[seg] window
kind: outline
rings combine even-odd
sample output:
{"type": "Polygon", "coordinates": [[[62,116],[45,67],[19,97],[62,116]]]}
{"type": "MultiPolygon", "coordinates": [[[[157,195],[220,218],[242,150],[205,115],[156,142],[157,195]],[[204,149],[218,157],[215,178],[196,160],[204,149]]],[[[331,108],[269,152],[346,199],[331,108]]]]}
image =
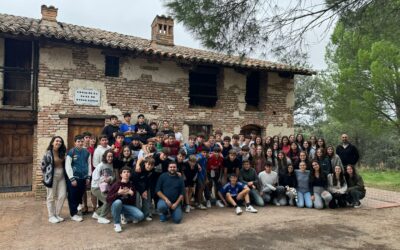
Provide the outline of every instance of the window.
{"type": "Polygon", "coordinates": [[[200,125],[194,124],[196,125],[189,125],[189,135],[196,135],[196,136],[201,133],[202,135],[203,133],[206,137],[207,139],[212,133],[212,125],[200,125]]]}
{"type": "Polygon", "coordinates": [[[249,110],[253,109],[257,109],[259,105],[260,97],[259,91],[260,89],[260,76],[259,72],[251,72],[251,73],[247,75],[246,84],[246,92],[245,99],[247,106],[246,104],[246,109],[249,110]]]}
{"type": "Polygon", "coordinates": [[[119,57],[111,56],[106,56],[105,59],[105,74],[106,76],[115,77],[119,77],[119,57]]]}
{"type": "Polygon", "coordinates": [[[32,59],[33,43],[30,41],[26,41],[11,39],[5,39],[5,50],[4,67],[0,69],[0,70],[4,72],[3,99],[3,105],[11,106],[24,107],[32,106],[32,76],[33,72],[32,67],[32,59]]]}
{"type": "Polygon", "coordinates": [[[217,81],[219,69],[214,67],[198,67],[189,73],[189,103],[191,107],[196,106],[211,107],[215,106],[218,98],[217,95],[217,81]]]}

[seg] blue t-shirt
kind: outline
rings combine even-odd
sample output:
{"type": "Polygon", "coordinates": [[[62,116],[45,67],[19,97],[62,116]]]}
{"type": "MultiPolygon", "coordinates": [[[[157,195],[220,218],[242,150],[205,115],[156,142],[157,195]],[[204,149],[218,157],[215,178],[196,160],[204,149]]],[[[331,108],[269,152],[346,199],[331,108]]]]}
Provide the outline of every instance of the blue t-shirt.
{"type": "Polygon", "coordinates": [[[223,186],[220,191],[224,196],[228,193],[230,193],[232,197],[235,197],[244,189],[245,185],[243,183],[239,182],[237,182],[235,186],[232,186],[231,183],[228,183],[223,186]]]}
{"type": "Polygon", "coordinates": [[[125,123],[122,123],[119,128],[120,132],[123,133],[130,131],[133,133],[131,134],[129,134],[125,135],[124,142],[124,143],[129,144],[130,144],[132,140],[133,134],[135,131],[135,125],[129,125],[125,123]]]}
{"type": "Polygon", "coordinates": [[[196,156],[198,164],[200,165],[202,169],[198,174],[198,178],[200,181],[205,180],[206,175],[207,159],[208,158],[204,157],[201,153],[198,153],[196,156]]]}

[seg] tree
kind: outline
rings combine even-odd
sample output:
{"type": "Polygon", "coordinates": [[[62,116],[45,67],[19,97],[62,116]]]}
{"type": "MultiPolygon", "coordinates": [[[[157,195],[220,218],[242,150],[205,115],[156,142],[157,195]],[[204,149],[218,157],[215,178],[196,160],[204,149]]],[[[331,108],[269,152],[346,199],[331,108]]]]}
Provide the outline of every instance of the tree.
{"type": "Polygon", "coordinates": [[[306,47],[305,37],[306,33],[322,25],[326,25],[326,32],[338,17],[346,14],[349,18],[351,12],[357,19],[372,2],[382,2],[377,0],[321,0],[317,1],[303,0],[294,1],[264,0],[164,0],[166,6],[177,21],[182,22],[184,26],[196,36],[207,48],[234,54],[247,55],[259,50],[264,55],[284,49],[289,51],[302,50],[306,47]]]}

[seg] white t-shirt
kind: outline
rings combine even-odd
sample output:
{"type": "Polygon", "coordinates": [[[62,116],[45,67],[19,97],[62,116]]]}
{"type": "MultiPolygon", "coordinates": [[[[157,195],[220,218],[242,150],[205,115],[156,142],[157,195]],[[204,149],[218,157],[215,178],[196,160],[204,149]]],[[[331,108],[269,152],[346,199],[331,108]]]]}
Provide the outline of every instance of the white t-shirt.
{"type": "Polygon", "coordinates": [[[175,135],[175,139],[180,142],[184,141],[183,140],[183,136],[181,132],[176,132],[175,135]]]}

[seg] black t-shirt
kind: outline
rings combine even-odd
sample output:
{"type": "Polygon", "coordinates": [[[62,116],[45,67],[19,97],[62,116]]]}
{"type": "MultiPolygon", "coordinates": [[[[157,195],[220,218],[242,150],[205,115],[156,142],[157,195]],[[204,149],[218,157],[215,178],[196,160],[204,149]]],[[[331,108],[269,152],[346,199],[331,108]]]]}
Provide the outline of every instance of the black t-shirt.
{"type": "Polygon", "coordinates": [[[241,167],[241,163],[239,159],[237,158],[234,159],[234,161],[230,161],[229,156],[224,159],[223,164],[224,168],[227,168],[227,173],[230,174],[236,173],[236,169],[240,169],[241,167]]]}
{"type": "Polygon", "coordinates": [[[137,123],[135,125],[135,131],[139,137],[142,143],[146,143],[148,138],[149,138],[148,136],[151,130],[150,126],[149,126],[145,123],[141,124],[137,123]],[[143,132],[141,133],[137,133],[141,131],[143,132]]]}
{"type": "Polygon", "coordinates": [[[193,169],[191,169],[190,164],[187,162],[186,161],[183,165],[183,171],[185,178],[185,183],[194,183],[195,180],[194,179],[198,172],[198,166],[199,165],[195,164],[193,169]]]}
{"type": "Polygon", "coordinates": [[[160,155],[159,153],[155,155],[154,154],[155,166],[154,164],[155,172],[159,173],[163,173],[168,172],[168,166],[171,161],[169,158],[164,159],[166,160],[162,160],[160,159],[160,155]]]}
{"type": "Polygon", "coordinates": [[[230,144],[227,148],[223,146],[222,149],[222,153],[223,157],[227,157],[229,153],[229,152],[232,148],[232,147],[230,144]]]}
{"type": "Polygon", "coordinates": [[[108,141],[108,145],[110,145],[110,146],[115,143],[115,138],[113,134],[118,132],[119,130],[119,126],[113,126],[111,123],[103,128],[102,134],[103,134],[107,135],[108,141]]]}
{"type": "Polygon", "coordinates": [[[174,134],[175,136],[175,132],[174,131],[170,129],[168,129],[160,131],[165,134],[164,135],[174,134]]]}

